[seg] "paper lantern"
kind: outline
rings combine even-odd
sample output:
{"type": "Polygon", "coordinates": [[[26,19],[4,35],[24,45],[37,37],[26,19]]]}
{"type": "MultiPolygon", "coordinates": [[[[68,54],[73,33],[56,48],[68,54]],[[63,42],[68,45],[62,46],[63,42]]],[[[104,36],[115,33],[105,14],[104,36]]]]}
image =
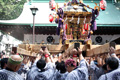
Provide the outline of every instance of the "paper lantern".
{"type": "Polygon", "coordinates": [[[49,21],[52,22],[53,22],[53,17],[50,13],[49,17],[49,21]]]}
{"type": "Polygon", "coordinates": [[[52,9],[55,9],[56,4],[54,0],[52,3],[52,9]]]}
{"type": "Polygon", "coordinates": [[[52,11],[53,9],[54,11],[56,4],[54,0],[50,0],[49,5],[52,11]]]}
{"type": "Polygon", "coordinates": [[[103,10],[107,9],[106,8],[106,1],[105,0],[101,0],[100,3],[100,8],[103,10]]]}

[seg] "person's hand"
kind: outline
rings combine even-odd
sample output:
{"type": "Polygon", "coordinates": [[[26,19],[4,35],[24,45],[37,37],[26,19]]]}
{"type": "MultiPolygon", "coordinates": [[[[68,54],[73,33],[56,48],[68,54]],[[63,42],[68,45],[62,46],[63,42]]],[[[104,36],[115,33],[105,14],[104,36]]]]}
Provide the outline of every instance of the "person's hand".
{"type": "Polygon", "coordinates": [[[47,48],[45,48],[45,50],[43,52],[44,56],[46,54],[50,55],[50,54],[47,48]]]}
{"type": "Polygon", "coordinates": [[[73,54],[71,55],[76,54],[81,54],[82,52],[82,51],[79,47],[77,51],[75,48],[71,50],[70,54],[73,54]]]}
{"type": "Polygon", "coordinates": [[[102,67],[102,58],[99,56],[97,56],[97,60],[99,68],[101,65],[102,67]]]}
{"type": "Polygon", "coordinates": [[[62,54],[60,53],[59,52],[58,61],[61,62],[62,58],[62,54]]]}
{"type": "Polygon", "coordinates": [[[32,57],[29,57],[30,60],[33,64],[34,62],[36,59],[36,58],[31,56],[32,57]]]}
{"type": "Polygon", "coordinates": [[[115,51],[114,47],[110,47],[109,52],[109,54],[115,53],[115,51]]]}
{"type": "Polygon", "coordinates": [[[70,54],[73,55],[73,54],[77,54],[77,52],[78,52],[75,48],[71,50],[70,54]]]}
{"type": "Polygon", "coordinates": [[[40,53],[42,55],[43,55],[43,51],[41,47],[39,54],[40,53]]]}
{"type": "Polygon", "coordinates": [[[53,59],[55,63],[56,62],[58,61],[58,58],[56,54],[53,59]]]}
{"type": "Polygon", "coordinates": [[[42,58],[42,55],[37,54],[36,59],[39,60],[42,58]]]}
{"type": "Polygon", "coordinates": [[[78,54],[82,54],[82,51],[79,47],[78,50],[78,54]]]}

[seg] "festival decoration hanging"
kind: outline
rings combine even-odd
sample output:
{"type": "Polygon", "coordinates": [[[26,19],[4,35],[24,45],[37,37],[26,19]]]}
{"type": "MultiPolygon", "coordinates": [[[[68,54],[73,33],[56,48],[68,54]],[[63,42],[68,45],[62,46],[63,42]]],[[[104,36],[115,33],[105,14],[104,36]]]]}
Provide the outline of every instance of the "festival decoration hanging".
{"type": "Polygon", "coordinates": [[[86,32],[83,28],[82,33],[82,34],[86,34],[84,33],[86,32]]]}
{"type": "Polygon", "coordinates": [[[103,12],[106,8],[107,4],[105,0],[101,0],[100,3],[100,7],[103,12]]]}
{"type": "Polygon", "coordinates": [[[49,21],[52,23],[54,18],[53,17],[50,13],[49,17],[49,21]]]}
{"type": "Polygon", "coordinates": [[[88,30],[89,28],[89,24],[87,23],[88,24],[84,24],[84,30],[88,30]]]}
{"type": "Polygon", "coordinates": [[[50,0],[49,2],[49,6],[51,10],[54,10],[56,6],[56,4],[54,0],[50,0]]]}
{"type": "Polygon", "coordinates": [[[67,24],[65,24],[65,29],[67,29],[67,24]]]}

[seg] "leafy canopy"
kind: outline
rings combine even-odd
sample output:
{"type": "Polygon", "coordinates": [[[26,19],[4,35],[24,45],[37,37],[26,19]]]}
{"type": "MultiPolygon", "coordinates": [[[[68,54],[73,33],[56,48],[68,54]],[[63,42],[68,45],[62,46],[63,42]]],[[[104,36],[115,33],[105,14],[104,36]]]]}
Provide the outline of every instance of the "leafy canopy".
{"type": "Polygon", "coordinates": [[[27,0],[0,0],[0,20],[9,20],[14,19],[18,17],[19,17],[19,16],[21,13],[23,9],[23,6],[26,1],[27,0]]]}

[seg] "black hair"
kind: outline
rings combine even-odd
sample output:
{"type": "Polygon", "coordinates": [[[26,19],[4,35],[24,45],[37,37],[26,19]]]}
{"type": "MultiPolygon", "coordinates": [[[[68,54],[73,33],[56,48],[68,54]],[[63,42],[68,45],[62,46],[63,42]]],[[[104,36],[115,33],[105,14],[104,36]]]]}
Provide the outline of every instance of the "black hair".
{"type": "Polygon", "coordinates": [[[55,63],[57,71],[58,70],[59,72],[60,68],[60,64],[57,60],[55,63]]]}
{"type": "Polygon", "coordinates": [[[105,64],[101,67],[105,70],[107,70],[107,65],[105,64]]]}
{"type": "Polygon", "coordinates": [[[7,65],[8,59],[9,58],[4,58],[2,59],[1,60],[1,69],[3,69],[5,65],[6,63],[7,65]]]}
{"type": "Polygon", "coordinates": [[[94,60],[94,64],[98,66],[98,64],[97,60],[94,60]]]}
{"type": "Polygon", "coordinates": [[[119,64],[118,60],[114,57],[109,57],[107,60],[106,64],[112,69],[110,70],[114,70],[118,68],[119,64]]]}
{"type": "Polygon", "coordinates": [[[77,66],[79,66],[79,62],[76,62],[77,66]]]}
{"type": "Polygon", "coordinates": [[[66,72],[66,68],[65,63],[64,61],[61,61],[59,65],[60,67],[59,66],[60,72],[61,73],[65,73],[66,72]]]}
{"type": "Polygon", "coordinates": [[[37,64],[36,64],[38,68],[42,71],[44,71],[44,66],[45,68],[46,64],[45,60],[41,59],[38,61],[37,60],[37,64]]]}
{"type": "Polygon", "coordinates": [[[107,63],[108,59],[109,58],[105,58],[104,63],[105,61],[105,65],[107,63]]]}

